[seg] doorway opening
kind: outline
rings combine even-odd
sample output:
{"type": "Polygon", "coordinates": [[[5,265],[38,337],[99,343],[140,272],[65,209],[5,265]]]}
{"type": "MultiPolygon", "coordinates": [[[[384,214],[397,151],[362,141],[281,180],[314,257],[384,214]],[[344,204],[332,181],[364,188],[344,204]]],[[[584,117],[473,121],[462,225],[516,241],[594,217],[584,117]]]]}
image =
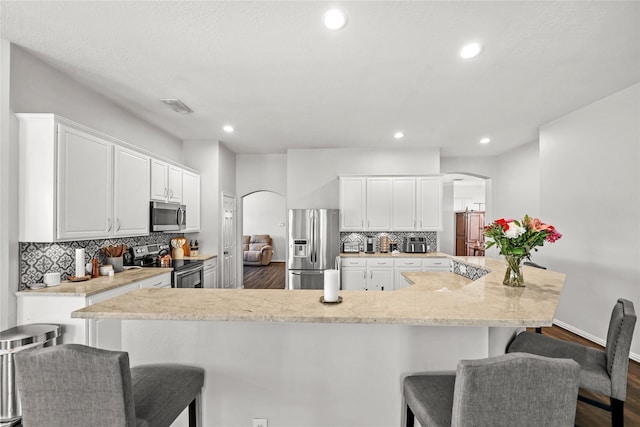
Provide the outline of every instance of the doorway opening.
{"type": "Polygon", "coordinates": [[[242,234],[243,288],[248,289],[284,289],[286,277],[286,200],[284,196],[271,191],[256,191],[242,197],[242,234]]]}
{"type": "Polygon", "coordinates": [[[444,176],[443,219],[443,228],[440,241],[440,250],[446,253],[459,256],[485,256],[485,245],[483,231],[486,213],[490,208],[487,203],[490,199],[491,180],[484,176],[462,173],[449,173],[444,176]]]}

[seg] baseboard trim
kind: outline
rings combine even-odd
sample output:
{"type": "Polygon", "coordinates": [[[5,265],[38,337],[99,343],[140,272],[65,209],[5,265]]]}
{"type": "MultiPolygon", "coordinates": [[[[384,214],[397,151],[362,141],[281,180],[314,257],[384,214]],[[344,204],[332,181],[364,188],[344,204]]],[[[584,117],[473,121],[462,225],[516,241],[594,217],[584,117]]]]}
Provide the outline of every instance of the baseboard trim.
{"type": "MultiPolygon", "coordinates": [[[[586,339],[604,347],[606,344],[606,340],[604,340],[566,323],[561,321],[557,319],[554,319],[553,323],[558,326],[569,331],[586,339]]],[[[630,359],[640,363],[640,355],[632,352],[630,352],[630,359]]]]}

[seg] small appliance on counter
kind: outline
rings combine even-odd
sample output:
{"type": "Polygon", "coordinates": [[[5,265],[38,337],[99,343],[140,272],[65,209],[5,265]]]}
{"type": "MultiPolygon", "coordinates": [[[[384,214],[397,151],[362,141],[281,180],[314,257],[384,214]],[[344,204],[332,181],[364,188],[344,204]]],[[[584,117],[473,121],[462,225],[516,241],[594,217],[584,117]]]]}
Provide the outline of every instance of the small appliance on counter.
{"type": "Polygon", "coordinates": [[[388,253],[390,250],[390,244],[389,237],[385,235],[383,235],[379,237],[379,244],[380,252],[383,253],[388,253]]]}
{"type": "Polygon", "coordinates": [[[425,237],[406,237],[404,243],[404,253],[427,253],[427,245],[425,237]]]}
{"type": "Polygon", "coordinates": [[[370,254],[375,253],[375,251],[374,238],[370,237],[368,237],[366,243],[366,250],[365,252],[370,254]]]}
{"type": "Polygon", "coordinates": [[[358,243],[352,243],[344,242],[343,245],[343,253],[359,253],[359,247],[358,243]]]}

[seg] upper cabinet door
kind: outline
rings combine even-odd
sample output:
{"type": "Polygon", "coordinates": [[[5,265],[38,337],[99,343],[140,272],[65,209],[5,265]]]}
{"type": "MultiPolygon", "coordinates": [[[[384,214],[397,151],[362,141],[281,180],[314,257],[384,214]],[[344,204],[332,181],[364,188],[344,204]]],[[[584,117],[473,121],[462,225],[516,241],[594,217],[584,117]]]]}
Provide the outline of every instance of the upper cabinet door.
{"type": "Polygon", "coordinates": [[[116,146],[115,150],[114,179],[115,184],[114,203],[114,236],[148,235],[149,231],[149,204],[148,199],[150,175],[149,170],[149,157],[131,150],[116,146]]]}
{"type": "Polygon", "coordinates": [[[391,229],[392,206],[390,202],[392,199],[392,178],[367,178],[366,209],[366,215],[367,219],[366,230],[387,231],[391,229]]]}
{"type": "Polygon", "coordinates": [[[416,227],[416,178],[410,177],[411,178],[400,177],[398,178],[392,178],[392,226],[391,230],[396,231],[413,231],[416,227]]]}
{"type": "Polygon", "coordinates": [[[418,229],[428,231],[442,231],[442,179],[439,177],[421,177],[417,179],[418,191],[418,229]]]}
{"type": "Polygon", "coordinates": [[[57,239],[78,239],[108,237],[115,225],[112,216],[113,184],[113,144],[96,136],[59,124],[58,129],[58,156],[57,173],[58,179],[57,220],[57,239]]]}
{"type": "Polygon", "coordinates": [[[182,203],[183,193],[182,195],[183,183],[183,170],[180,168],[169,164],[168,169],[168,192],[167,201],[177,203],[182,203]]]}
{"type": "Polygon", "coordinates": [[[196,232],[200,231],[200,175],[184,170],[183,169],[182,179],[183,189],[182,194],[183,204],[186,205],[186,211],[187,211],[185,232],[196,232]]]}
{"type": "Polygon", "coordinates": [[[340,207],[341,211],[340,222],[340,229],[344,231],[359,231],[365,229],[365,217],[366,185],[366,178],[357,178],[345,177],[340,179],[340,207]]]}
{"type": "Polygon", "coordinates": [[[166,201],[168,196],[168,185],[167,187],[168,179],[168,164],[156,159],[151,159],[150,163],[151,171],[151,182],[150,199],[156,201],[166,201]]]}

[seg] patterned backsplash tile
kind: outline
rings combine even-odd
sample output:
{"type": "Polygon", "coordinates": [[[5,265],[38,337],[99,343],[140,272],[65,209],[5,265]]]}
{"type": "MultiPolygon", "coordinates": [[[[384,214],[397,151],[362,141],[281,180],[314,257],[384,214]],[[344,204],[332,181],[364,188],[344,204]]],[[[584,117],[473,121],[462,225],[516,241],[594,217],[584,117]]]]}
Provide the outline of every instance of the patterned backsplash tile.
{"type": "Polygon", "coordinates": [[[486,275],[489,271],[481,267],[467,264],[454,260],[452,262],[452,271],[456,274],[460,275],[472,280],[477,280],[482,277],[486,275]]]}
{"type": "Polygon", "coordinates": [[[124,244],[130,247],[139,245],[159,243],[169,243],[171,238],[184,237],[189,239],[189,235],[162,233],[150,233],[150,236],[140,236],[124,238],[45,243],[20,242],[20,277],[19,290],[24,290],[27,284],[38,283],[42,282],[44,274],[50,272],[60,272],[62,281],[75,273],[75,249],[85,248],[85,262],[89,262],[95,256],[100,262],[104,262],[105,258],[99,249],[111,245],[120,245],[124,244]]]}
{"type": "Polygon", "coordinates": [[[390,242],[397,242],[399,251],[404,253],[404,241],[405,237],[425,237],[428,250],[428,252],[433,252],[437,251],[438,236],[437,232],[340,232],[340,241],[341,251],[343,243],[357,243],[361,251],[365,251],[365,245],[367,238],[371,237],[374,238],[375,251],[379,251],[379,237],[385,235],[389,237],[390,242]]]}

